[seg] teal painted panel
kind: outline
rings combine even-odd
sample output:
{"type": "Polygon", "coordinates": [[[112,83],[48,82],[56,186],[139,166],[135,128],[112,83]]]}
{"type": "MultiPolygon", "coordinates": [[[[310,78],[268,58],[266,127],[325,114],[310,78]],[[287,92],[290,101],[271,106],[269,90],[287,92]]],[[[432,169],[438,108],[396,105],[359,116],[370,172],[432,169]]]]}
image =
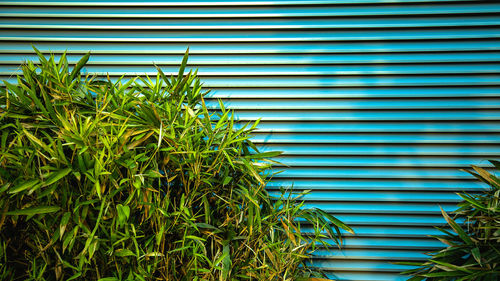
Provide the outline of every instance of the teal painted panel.
{"type": "Polygon", "coordinates": [[[331,252],[319,251],[312,264],[324,268],[330,277],[348,281],[407,280],[397,272],[408,268],[391,262],[424,259],[423,252],[441,247],[441,243],[427,237],[440,233],[432,226],[445,224],[438,206],[451,212],[459,198],[454,192],[482,190],[484,186],[459,169],[474,164],[486,167],[485,159],[500,158],[500,4],[490,1],[433,0],[388,1],[384,0],[369,0],[173,1],[96,0],[88,1],[59,0],[45,1],[0,1],[0,79],[12,81],[21,61],[34,58],[31,43],[44,52],[62,53],[66,50],[72,63],[89,50],[93,55],[84,71],[116,79],[124,73],[126,77],[156,73],[152,63],[160,64],[166,73],[175,72],[181,56],[190,46],[189,68],[198,68],[207,89],[212,89],[205,101],[215,111],[220,97],[234,111],[239,124],[263,118],[253,139],[262,151],[284,151],[275,170],[285,170],[274,177],[268,188],[274,196],[282,185],[312,192],[304,198],[307,206],[320,207],[350,224],[356,230],[356,235],[347,234],[345,250],[331,252]]]}

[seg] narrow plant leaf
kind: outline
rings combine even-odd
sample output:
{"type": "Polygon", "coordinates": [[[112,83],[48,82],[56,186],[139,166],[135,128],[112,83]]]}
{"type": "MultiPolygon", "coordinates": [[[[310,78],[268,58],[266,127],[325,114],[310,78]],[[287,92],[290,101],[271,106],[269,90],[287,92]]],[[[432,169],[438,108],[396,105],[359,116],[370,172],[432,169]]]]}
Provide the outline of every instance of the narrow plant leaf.
{"type": "Polygon", "coordinates": [[[73,69],[70,75],[70,80],[74,80],[76,77],[80,72],[80,71],[85,65],[88,61],[90,57],[90,52],[88,52],[79,60],[73,69]]]}
{"type": "Polygon", "coordinates": [[[72,168],[64,168],[66,169],[61,169],[61,170],[50,173],[45,182],[44,181],[44,186],[47,186],[53,184],[61,179],[67,175],[72,171],[72,168]]]}
{"type": "Polygon", "coordinates": [[[71,213],[69,212],[65,212],[61,219],[59,229],[60,227],[60,239],[62,239],[66,228],[68,223],[71,216],[71,213]]]}
{"type": "Polygon", "coordinates": [[[473,245],[473,243],[469,236],[467,234],[453,219],[449,217],[447,213],[440,207],[442,215],[448,223],[459,236],[465,243],[469,245],[473,245]]]}
{"type": "Polygon", "coordinates": [[[114,254],[119,257],[135,256],[134,252],[130,251],[132,250],[126,249],[119,249],[117,250],[116,250],[114,254]]]}
{"type": "Polygon", "coordinates": [[[22,209],[21,209],[10,211],[5,214],[9,215],[23,215],[30,216],[40,214],[51,213],[59,211],[61,208],[57,206],[36,206],[38,207],[33,207],[22,209]]]}
{"type": "Polygon", "coordinates": [[[223,246],[223,252],[222,267],[222,271],[221,280],[227,280],[231,269],[231,257],[230,252],[229,245],[227,242],[227,244],[223,246]]]}
{"type": "Polygon", "coordinates": [[[36,47],[32,45],[32,49],[33,48],[35,52],[38,56],[39,59],[42,64],[47,64],[48,61],[47,60],[43,54],[43,53],[39,51],[36,47]]]}
{"type": "Polygon", "coordinates": [[[471,252],[474,258],[478,263],[481,266],[483,266],[482,259],[481,260],[481,255],[480,251],[478,247],[476,247],[472,249],[471,252]]]}
{"type": "Polygon", "coordinates": [[[431,259],[430,261],[437,264],[441,265],[449,269],[447,270],[450,271],[462,271],[468,273],[472,273],[472,271],[468,269],[463,266],[458,266],[442,261],[435,260],[431,259]]]}
{"type": "Polygon", "coordinates": [[[189,52],[189,48],[188,46],[185,53],[180,66],[179,69],[178,75],[178,79],[182,79],[183,75],[184,75],[184,71],[187,64],[189,52]]]}
{"type": "Polygon", "coordinates": [[[34,180],[26,181],[25,181],[21,183],[16,186],[12,187],[9,191],[10,194],[14,194],[25,190],[33,187],[40,183],[41,182],[37,179],[34,180]]]}

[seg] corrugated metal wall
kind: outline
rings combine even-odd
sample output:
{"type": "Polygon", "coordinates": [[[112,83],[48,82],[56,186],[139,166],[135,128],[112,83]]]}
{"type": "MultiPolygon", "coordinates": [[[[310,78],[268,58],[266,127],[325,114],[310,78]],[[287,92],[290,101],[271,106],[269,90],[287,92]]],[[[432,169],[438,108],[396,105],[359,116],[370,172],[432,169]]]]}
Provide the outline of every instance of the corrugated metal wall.
{"type": "Polygon", "coordinates": [[[112,75],[154,73],[153,61],[169,70],[175,70],[186,47],[190,46],[191,54],[190,63],[198,67],[207,87],[212,88],[212,98],[223,98],[228,106],[235,109],[241,120],[263,119],[256,140],[264,149],[285,151],[281,161],[290,166],[274,180],[270,188],[294,182],[296,188],[313,189],[307,203],[332,212],[355,228],[357,236],[348,239],[344,252],[320,253],[315,262],[344,280],[403,280],[397,273],[406,267],[389,263],[394,261],[423,259],[422,252],[442,246],[425,235],[438,233],[431,226],[442,222],[438,204],[451,211],[458,198],[453,192],[459,190],[476,190],[481,187],[460,169],[473,164],[485,165],[483,159],[500,157],[500,40],[500,5],[490,1],[435,1],[425,0],[403,1],[352,0],[332,1],[321,0],[217,1],[136,2],[124,1],[2,1],[0,5],[0,77],[7,80],[23,59],[34,59],[31,43],[42,50],[60,53],[66,49],[74,61],[89,49],[93,54],[86,71],[112,75]]]}

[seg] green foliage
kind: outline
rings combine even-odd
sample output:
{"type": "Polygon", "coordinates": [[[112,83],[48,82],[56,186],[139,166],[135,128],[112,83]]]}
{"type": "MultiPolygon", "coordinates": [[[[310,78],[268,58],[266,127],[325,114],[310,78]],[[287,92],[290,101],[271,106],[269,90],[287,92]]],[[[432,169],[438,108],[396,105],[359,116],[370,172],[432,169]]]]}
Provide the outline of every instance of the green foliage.
{"type": "Polygon", "coordinates": [[[205,107],[200,81],[195,72],[184,73],[187,60],[187,51],[177,76],[167,77],[159,67],[157,77],[136,78],[126,82],[97,79],[79,74],[90,55],[84,56],[71,71],[64,54],[57,62],[53,55],[47,58],[37,50],[40,63],[26,62],[15,85],[6,82],[0,96],[0,279],[5,280],[296,280],[317,274],[305,265],[312,252],[320,246],[328,247],[327,238],[341,246],[341,229],[352,232],[348,226],[321,210],[304,208],[304,203],[283,188],[280,198],[271,198],[264,188],[272,172],[270,159],[279,152],[261,153],[249,139],[258,122],[237,127],[231,111],[222,106],[216,114],[205,107]],[[301,227],[308,224],[313,232],[301,232],[301,227]]]}
{"type": "MultiPolygon", "coordinates": [[[[467,171],[481,181],[489,185],[489,189],[480,194],[459,193],[463,201],[458,204],[458,208],[454,213],[454,219],[442,210],[443,215],[451,229],[437,228],[445,234],[434,237],[445,243],[447,247],[438,251],[430,253],[430,259],[421,263],[401,263],[419,267],[402,273],[414,275],[410,280],[476,280],[495,281],[500,279],[500,178],[480,167],[472,166],[474,171],[467,171]],[[463,226],[456,222],[457,220],[464,221],[463,226]]],[[[500,162],[490,160],[497,170],[500,169],[500,162]]]]}

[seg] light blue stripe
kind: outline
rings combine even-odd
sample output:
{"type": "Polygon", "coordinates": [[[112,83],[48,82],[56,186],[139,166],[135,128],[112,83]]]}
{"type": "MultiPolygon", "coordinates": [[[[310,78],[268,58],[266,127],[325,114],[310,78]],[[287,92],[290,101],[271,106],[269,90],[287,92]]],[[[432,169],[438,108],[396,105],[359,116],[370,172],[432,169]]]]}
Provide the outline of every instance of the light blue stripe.
{"type": "Polygon", "coordinates": [[[351,134],[343,133],[334,134],[288,133],[267,133],[259,134],[255,133],[252,141],[256,143],[303,143],[307,144],[328,143],[342,143],[347,144],[352,143],[372,144],[395,143],[428,144],[462,144],[466,143],[489,144],[500,144],[500,135],[496,134],[441,134],[437,133],[427,134],[369,134],[355,133],[351,134]]]}
{"type": "Polygon", "coordinates": [[[381,40],[409,40],[448,39],[471,39],[500,38],[500,28],[476,28],[474,29],[437,29],[407,30],[403,32],[398,30],[383,30],[361,31],[357,30],[345,31],[310,31],[306,32],[288,31],[281,31],[271,32],[257,31],[245,33],[230,31],[172,31],[167,33],[162,31],[127,31],[126,33],[118,31],[82,31],[78,30],[72,31],[44,32],[27,30],[22,32],[15,30],[4,30],[0,37],[0,41],[25,41],[88,42],[160,42],[164,43],[177,42],[184,42],[188,44],[192,42],[214,42],[218,43],[233,42],[314,42],[329,41],[334,42],[338,41],[381,40]]]}
{"type": "MultiPolygon", "coordinates": [[[[272,109],[267,110],[235,110],[235,120],[248,121],[255,120],[259,118],[263,121],[425,121],[448,121],[452,120],[457,121],[477,121],[500,120],[500,112],[494,110],[466,111],[460,109],[449,111],[435,111],[431,116],[425,109],[408,111],[403,109],[397,109],[397,111],[370,111],[365,110],[354,113],[350,110],[340,110],[336,109],[326,110],[303,110],[299,109],[281,110],[277,111],[272,109]]],[[[364,123],[354,123],[361,126],[364,123]]],[[[348,127],[349,123],[343,123],[348,127]]],[[[383,123],[375,123],[379,125],[383,123]]]]}
{"type": "Polygon", "coordinates": [[[348,157],[328,156],[321,157],[317,155],[312,156],[287,156],[277,157],[274,159],[288,166],[300,166],[307,167],[311,166],[338,167],[360,167],[358,166],[369,167],[385,166],[392,167],[461,167],[466,168],[472,165],[484,166],[487,167],[492,165],[484,159],[484,157],[445,157],[415,157],[407,156],[395,157],[387,156],[383,157],[375,156],[352,156],[348,157]]]}
{"type": "MultiPolygon", "coordinates": [[[[231,1],[213,1],[209,0],[205,1],[194,1],[186,0],[168,1],[160,0],[142,1],[140,2],[136,0],[109,0],[105,1],[95,0],[86,1],[72,0],[30,1],[15,0],[11,1],[6,1],[2,2],[2,5],[13,5],[20,6],[24,5],[33,6],[33,5],[46,6],[107,6],[119,4],[121,6],[181,6],[199,6],[237,6],[241,5],[262,6],[287,5],[302,5],[309,4],[313,5],[334,4],[358,4],[381,3],[388,3],[392,4],[397,3],[408,3],[431,2],[436,2],[436,0],[360,0],[284,0],[260,1],[247,1],[243,0],[231,1]]],[[[439,2],[457,2],[466,1],[468,0],[439,0],[439,2]]]]}
{"type": "MultiPolygon", "coordinates": [[[[314,190],[307,194],[300,197],[307,201],[317,201],[326,202],[333,201],[364,202],[368,201],[387,202],[430,202],[437,203],[441,202],[452,203],[456,203],[462,199],[455,194],[448,192],[419,192],[397,191],[390,192],[386,191],[364,191],[361,193],[358,191],[336,191],[333,195],[331,191],[326,191],[314,190]]],[[[281,192],[272,190],[269,192],[273,196],[279,196],[281,192]]]]}
{"type": "Polygon", "coordinates": [[[332,198],[338,190],[346,190],[359,191],[361,196],[366,190],[387,192],[388,196],[395,190],[404,191],[404,190],[413,191],[426,191],[430,193],[436,191],[478,191],[487,187],[483,184],[476,181],[455,180],[433,179],[435,180],[413,179],[407,179],[391,178],[387,179],[375,178],[371,179],[353,178],[348,180],[342,179],[298,179],[276,178],[268,185],[268,189],[277,189],[282,186],[305,190],[327,190],[332,192],[332,198]]]}
{"type": "MultiPolygon", "coordinates": [[[[335,69],[340,69],[346,71],[354,71],[358,70],[365,71],[372,68],[390,69],[394,72],[401,71],[413,67],[420,69],[428,67],[445,70],[456,66],[456,63],[462,64],[461,73],[479,68],[476,64],[472,65],[464,64],[464,62],[471,62],[475,63],[482,62],[491,64],[478,64],[482,67],[499,67],[492,62],[500,62],[500,54],[493,52],[464,52],[460,53],[438,53],[416,54],[411,53],[387,54],[321,54],[299,55],[288,54],[276,55],[243,55],[239,54],[229,55],[191,55],[187,64],[199,68],[200,73],[213,71],[219,69],[224,70],[230,67],[234,70],[234,65],[242,65],[251,69],[251,65],[265,65],[266,72],[275,69],[286,69],[301,70],[302,67],[294,65],[314,65],[320,69],[331,71],[335,69]],[[442,65],[389,65],[394,63],[455,63],[442,65]],[[375,64],[375,66],[368,65],[356,66],[348,66],[344,64],[375,64]],[[219,67],[213,65],[228,66],[227,68],[219,67]],[[285,64],[277,68],[276,64],[285,64]]],[[[104,65],[109,71],[124,69],[118,67],[119,65],[128,66],[134,66],[133,71],[151,72],[152,68],[152,62],[162,67],[163,72],[173,72],[179,63],[179,55],[174,55],[120,54],[112,56],[100,54],[92,54],[87,65],[104,65]],[[134,65],[143,65],[143,69],[134,65]]],[[[38,57],[34,55],[12,54],[0,54],[0,63],[7,64],[18,64],[26,60],[38,61],[38,57]]],[[[67,57],[70,63],[76,63],[82,55],[68,55],[67,57]]],[[[55,56],[56,60],[60,58],[59,54],[55,56]]]]}
{"type": "MultiPolygon", "coordinates": [[[[240,66],[236,69],[232,66],[205,66],[198,70],[199,76],[285,76],[289,75],[294,76],[310,76],[361,75],[403,75],[426,74],[464,74],[468,75],[487,74],[496,74],[500,72],[500,66],[494,63],[460,64],[453,64],[417,65],[392,65],[382,66],[378,65],[344,66],[299,65],[283,66],[258,66],[244,65],[240,66]]],[[[125,73],[131,75],[142,75],[146,74],[152,76],[156,75],[153,64],[158,62],[152,60],[145,66],[105,66],[92,64],[86,65],[86,71],[90,73],[95,73],[101,75],[108,74],[118,76],[125,73]]],[[[18,65],[22,63],[22,60],[15,62],[5,62],[14,65],[5,69],[0,67],[0,73],[8,74],[16,71],[18,65]]],[[[174,75],[178,72],[176,67],[162,67],[162,71],[167,75],[174,75]]]]}
{"type": "Polygon", "coordinates": [[[286,155],[362,155],[366,156],[375,155],[384,155],[393,156],[397,155],[426,156],[432,155],[447,156],[477,156],[483,159],[489,156],[496,156],[500,155],[500,147],[496,145],[491,146],[483,145],[479,146],[465,145],[426,145],[422,146],[412,145],[369,145],[371,146],[346,144],[342,145],[330,145],[318,144],[313,146],[309,145],[285,144],[266,144],[264,145],[259,145],[259,150],[264,152],[267,151],[281,151],[286,155]]]}
{"type": "MultiPolygon", "coordinates": [[[[414,42],[383,41],[375,42],[341,42],[334,44],[329,42],[297,43],[293,42],[275,43],[249,42],[245,44],[233,43],[216,44],[189,42],[190,54],[218,54],[222,55],[233,54],[274,54],[274,55],[295,53],[304,54],[353,53],[375,53],[422,52],[426,54],[437,51],[471,51],[500,50],[500,44],[498,40],[462,40],[456,41],[414,42]]],[[[126,54],[130,55],[143,54],[173,54],[182,55],[186,50],[188,44],[182,43],[159,44],[152,42],[118,44],[105,42],[76,42],[54,43],[37,41],[36,46],[43,51],[64,52],[84,54],[89,51],[95,54],[126,54]]],[[[9,44],[0,44],[0,51],[8,53],[33,53],[30,42],[9,42],[9,44]]]]}
{"type": "Polygon", "coordinates": [[[408,17],[392,18],[330,18],[326,19],[322,18],[306,19],[297,18],[293,19],[276,18],[268,19],[232,19],[224,21],[209,19],[188,19],[163,20],[153,19],[142,19],[134,23],[129,19],[117,19],[113,20],[103,19],[95,19],[89,22],[87,19],[57,19],[49,23],[45,20],[37,18],[0,20],[0,28],[17,29],[82,29],[97,30],[101,29],[134,30],[187,30],[191,29],[204,30],[217,30],[224,29],[231,30],[290,29],[332,29],[355,28],[392,28],[419,27],[423,28],[434,27],[460,27],[483,26],[491,26],[498,25],[500,21],[498,17],[485,15],[481,17],[474,18],[461,16],[449,16],[443,17],[435,17],[429,18],[424,16],[413,18],[408,17]]]}
{"type": "Polygon", "coordinates": [[[474,4],[448,4],[444,12],[441,6],[424,4],[420,5],[412,5],[411,8],[401,8],[401,6],[395,5],[363,6],[364,5],[342,6],[325,6],[316,7],[314,6],[269,8],[241,7],[224,7],[208,8],[190,7],[186,8],[170,7],[122,7],[118,5],[109,7],[100,7],[94,8],[83,13],[70,7],[14,7],[6,6],[0,14],[0,16],[51,17],[76,17],[125,18],[152,18],[156,17],[167,18],[247,18],[290,17],[347,16],[406,15],[435,14],[459,14],[482,13],[494,13],[500,11],[500,5],[493,3],[478,3],[474,4]]]}

